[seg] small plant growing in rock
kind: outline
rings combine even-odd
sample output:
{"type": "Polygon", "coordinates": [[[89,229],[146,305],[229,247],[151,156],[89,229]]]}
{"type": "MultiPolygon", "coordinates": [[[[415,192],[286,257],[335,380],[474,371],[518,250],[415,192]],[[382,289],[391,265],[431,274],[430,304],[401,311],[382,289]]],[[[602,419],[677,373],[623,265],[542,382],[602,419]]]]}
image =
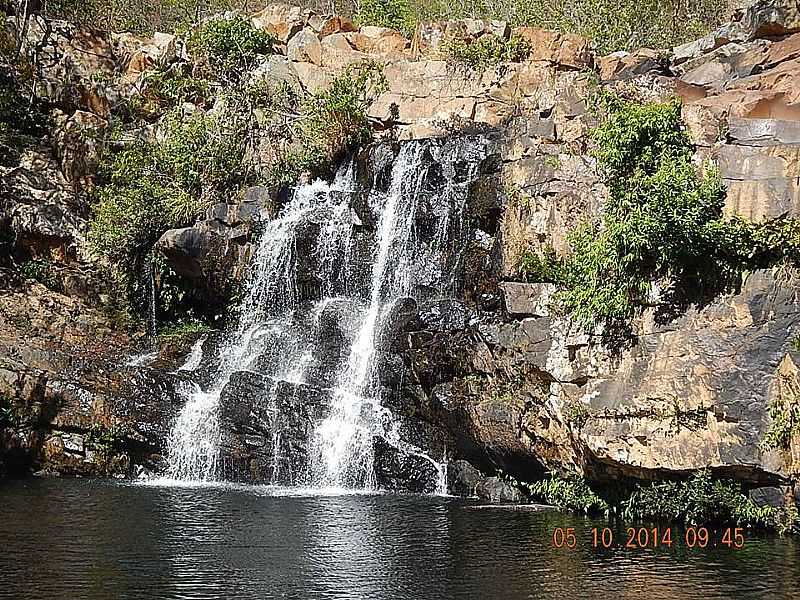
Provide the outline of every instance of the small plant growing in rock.
{"type": "Polygon", "coordinates": [[[23,420],[16,410],[13,409],[11,399],[4,396],[0,396],[0,422],[0,429],[7,427],[14,429],[19,429],[23,424],[23,420]]]}
{"type": "Polygon", "coordinates": [[[176,343],[181,342],[190,337],[193,337],[211,331],[210,327],[203,323],[195,321],[190,321],[182,323],[172,324],[160,329],[158,333],[160,343],[176,343]]]}
{"type": "Polygon", "coordinates": [[[95,424],[88,432],[85,439],[85,446],[100,454],[107,455],[111,454],[117,446],[119,442],[119,436],[115,430],[100,424],[95,424]]]}
{"type": "Polygon", "coordinates": [[[531,54],[531,45],[527,40],[517,35],[513,35],[507,40],[494,34],[488,34],[471,41],[458,38],[454,38],[447,40],[442,44],[441,51],[449,60],[457,64],[464,65],[472,69],[479,70],[505,62],[522,62],[531,54]]]}
{"type": "Polygon", "coordinates": [[[770,426],[766,432],[759,446],[764,451],[776,449],[788,449],[793,435],[800,430],[800,404],[796,401],[790,402],[778,397],[770,402],[767,409],[771,420],[770,426]]]}
{"type": "Polygon", "coordinates": [[[358,4],[358,10],[355,15],[355,20],[358,24],[385,27],[397,30],[410,37],[416,28],[416,15],[408,0],[361,0],[358,4]]]}
{"type": "Polygon", "coordinates": [[[592,415],[588,407],[583,403],[579,401],[573,401],[565,404],[563,411],[563,415],[567,423],[579,430],[583,428],[583,427],[592,415]]]}
{"type": "Polygon", "coordinates": [[[20,269],[22,273],[27,279],[31,279],[40,283],[49,289],[60,292],[63,288],[53,265],[50,261],[44,260],[32,260],[23,263],[20,269]]]}
{"type": "Polygon", "coordinates": [[[367,113],[370,103],[386,86],[381,64],[368,62],[348,67],[342,74],[335,77],[328,88],[306,97],[283,93],[277,99],[279,105],[268,107],[266,111],[285,113],[293,110],[295,115],[292,126],[285,132],[288,138],[279,152],[277,164],[273,166],[270,179],[275,182],[286,184],[296,181],[299,175],[304,172],[318,173],[329,169],[344,153],[368,142],[373,136],[367,113]],[[282,106],[280,102],[290,103],[282,106]]]}
{"type": "Polygon", "coordinates": [[[242,74],[252,68],[262,56],[270,54],[276,39],[268,33],[255,28],[249,20],[238,15],[231,18],[214,18],[207,21],[192,31],[188,36],[187,43],[189,50],[204,60],[216,75],[224,79],[238,80],[242,74]]]}

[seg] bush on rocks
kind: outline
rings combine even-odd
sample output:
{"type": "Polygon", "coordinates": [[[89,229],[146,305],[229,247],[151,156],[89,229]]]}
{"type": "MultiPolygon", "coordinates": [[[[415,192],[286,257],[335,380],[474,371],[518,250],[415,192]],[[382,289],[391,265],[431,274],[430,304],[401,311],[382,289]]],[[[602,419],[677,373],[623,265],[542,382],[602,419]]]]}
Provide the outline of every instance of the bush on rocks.
{"type": "Polygon", "coordinates": [[[693,161],[693,149],[681,121],[681,108],[677,100],[661,104],[641,104],[612,97],[605,99],[609,117],[594,131],[595,153],[611,194],[600,220],[583,223],[569,235],[570,252],[561,258],[551,249],[523,257],[520,268],[528,279],[553,282],[561,287],[556,304],[588,327],[601,322],[611,329],[627,328],[630,320],[645,306],[657,303],[659,317],[671,318],[692,303],[704,303],[740,284],[743,272],[785,262],[800,263],[800,220],[780,218],[757,223],[723,217],[725,191],[717,172],[708,164],[699,172],[693,161]],[[660,282],[660,298],[653,299],[653,284],[660,282]]]}
{"type": "Polygon", "coordinates": [[[210,68],[213,74],[221,79],[235,81],[255,66],[260,58],[271,53],[275,38],[266,32],[255,28],[249,20],[238,15],[231,18],[214,18],[205,22],[190,32],[187,39],[187,47],[197,57],[204,61],[210,68]]]}

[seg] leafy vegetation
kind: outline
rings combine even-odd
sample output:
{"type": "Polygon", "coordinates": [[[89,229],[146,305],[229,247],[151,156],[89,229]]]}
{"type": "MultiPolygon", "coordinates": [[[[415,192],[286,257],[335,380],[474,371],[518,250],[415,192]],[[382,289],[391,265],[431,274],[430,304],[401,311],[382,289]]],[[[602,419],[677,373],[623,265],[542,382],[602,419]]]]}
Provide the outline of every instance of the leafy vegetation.
{"type": "Polygon", "coordinates": [[[184,31],[193,24],[210,15],[228,10],[240,9],[250,13],[262,6],[252,0],[65,0],[49,0],[44,6],[45,13],[51,16],[115,31],[130,31],[142,34],[151,34],[155,31],[179,32],[184,31]]]}
{"type": "Polygon", "coordinates": [[[167,343],[180,342],[191,336],[194,336],[212,331],[210,327],[203,323],[195,321],[187,322],[169,325],[160,329],[158,333],[159,341],[163,343],[167,343]]]}
{"type": "Polygon", "coordinates": [[[53,290],[58,291],[62,290],[61,282],[55,270],[54,266],[50,261],[44,260],[32,260],[23,263],[20,270],[27,279],[32,279],[53,290]]]}
{"type": "Polygon", "coordinates": [[[118,445],[120,441],[120,437],[114,429],[100,424],[95,424],[89,430],[86,436],[85,444],[87,448],[91,449],[100,454],[107,455],[111,454],[118,445]]]}
{"type": "Polygon", "coordinates": [[[800,431],[800,404],[795,396],[789,401],[783,398],[777,398],[771,401],[767,408],[771,421],[770,425],[760,445],[762,450],[782,449],[786,451],[790,446],[792,436],[800,431]]]}
{"type": "Polygon", "coordinates": [[[580,430],[586,423],[592,415],[587,405],[578,400],[565,404],[563,411],[563,415],[567,423],[580,430]]]}
{"type": "Polygon", "coordinates": [[[569,234],[570,253],[562,259],[550,248],[522,257],[520,270],[532,279],[559,284],[558,304],[587,327],[599,322],[614,327],[624,327],[643,306],[654,303],[654,282],[660,283],[659,315],[671,316],[693,302],[705,302],[724,291],[737,287],[744,271],[771,266],[782,261],[800,262],[800,221],[784,218],[757,223],[723,218],[724,188],[717,173],[707,164],[699,175],[692,160],[693,150],[680,119],[680,104],[676,101],[659,104],[641,104],[613,97],[606,101],[610,117],[595,130],[596,155],[611,194],[600,221],[584,223],[569,234]]]}
{"type": "Polygon", "coordinates": [[[517,35],[513,35],[507,40],[495,34],[488,34],[480,37],[473,41],[465,40],[457,37],[444,41],[441,50],[450,61],[467,66],[473,69],[483,69],[489,66],[504,62],[522,62],[531,54],[531,45],[527,40],[517,35]]]}
{"type": "Polygon", "coordinates": [[[553,475],[532,484],[511,481],[526,490],[532,498],[560,508],[582,513],[618,513],[627,521],[645,520],[650,521],[679,522],[690,524],[733,523],[746,527],[774,530],[785,533],[800,525],[796,507],[780,508],[757,505],[743,490],[741,484],[728,480],[714,479],[708,470],[702,470],[681,481],[665,481],[636,486],[630,493],[618,490],[614,500],[607,500],[599,496],[582,478],[575,476],[564,478],[553,475]]]}
{"type": "MultiPolygon", "coordinates": [[[[628,499],[622,502],[623,515],[626,519],[663,520],[679,521],[691,524],[722,523],[730,522],[749,527],[771,529],[777,528],[783,532],[787,530],[787,519],[784,510],[769,506],[759,506],[743,492],[740,484],[732,481],[714,480],[709,471],[704,470],[696,473],[686,480],[656,483],[644,486],[638,486],[628,499]]],[[[790,527],[792,519],[788,519],[790,527]]]]}
{"type": "Polygon", "coordinates": [[[210,96],[211,84],[207,80],[196,78],[189,74],[185,66],[177,63],[168,69],[149,72],[145,75],[143,97],[149,102],[155,105],[155,109],[178,106],[184,102],[189,102],[200,106],[204,105],[210,96]]]}
{"type": "Polygon", "coordinates": [[[235,81],[245,72],[254,67],[259,57],[270,54],[275,40],[269,33],[255,28],[248,18],[237,15],[231,18],[215,18],[205,22],[190,32],[187,41],[187,45],[190,51],[204,59],[210,67],[214,75],[224,79],[235,81]]]}
{"type": "Polygon", "coordinates": [[[269,181],[284,183],[294,182],[302,172],[308,171],[316,174],[327,169],[347,151],[370,140],[373,134],[366,114],[371,101],[386,86],[381,66],[373,62],[349,66],[344,72],[334,78],[329,87],[304,98],[284,90],[281,94],[270,93],[261,100],[262,109],[269,114],[278,116],[278,131],[283,133],[284,141],[277,153],[277,160],[268,176],[269,181]],[[292,115],[291,121],[287,123],[285,114],[292,115]]]}
{"type": "Polygon", "coordinates": [[[575,2],[527,2],[520,0],[515,4],[512,22],[533,25],[566,32],[577,33],[595,41],[599,52],[608,53],[619,50],[630,50],[642,47],[669,48],[702,36],[725,20],[728,4],[723,0],[698,0],[691,2],[676,0],[622,0],[614,2],[607,0],[582,0],[575,2]]]}
{"type": "Polygon", "coordinates": [[[542,0],[472,0],[456,3],[439,0],[403,0],[399,2],[388,0],[367,0],[367,9],[361,8],[357,14],[359,22],[390,27],[409,33],[413,31],[417,22],[469,17],[505,20],[516,26],[534,26],[582,35],[594,41],[601,53],[635,49],[641,47],[667,48],[698,38],[725,21],[728,4],[723,0],[700,0],[690,3],[677,0],[621,0],[615,3],[608,0],[577,0],[569,2],[546,2],[542,0]]]}
{"type": "Polygon", "coordinates": [[[400,31],[410,37],[414,32],[417,21],[416,13],[409,0],[360,0],[357,11],[354,16],[356,22],[363,25],[371,25],[391,28],[400,31]]]}
{"type": "Polygon", "coordinates": [[[10,400],[5,401],[10,405],[6,406],[0,405],[0,430],[7,427],[17,429],[23,425],[23,421],[11,405],[10,400]]]}
{"type": "Polygon", "coordinates": [[[610,511],[608,503],[597,495],[582,478],[575,477],[567,478],[561,478],[552,476],[531,484],[527,484],[527,489],[532,496],[552,505],[562,508],[585,513],[601,513],[610,511]]]}
{"type": "Polygon", "coordinates": [[[94,249],[114,263],[129,261],[132,256],[143,255],[165,230],[190,224],[216,198],[238,182],[244,147],[244,130],[235,121],[202,114],[186,115],[174,110],[164,119],[160,139],[153,142],[138,141],[109,156],[101,166],[101,173],[106,183],[99,188],[90,234],[94,249]]]}

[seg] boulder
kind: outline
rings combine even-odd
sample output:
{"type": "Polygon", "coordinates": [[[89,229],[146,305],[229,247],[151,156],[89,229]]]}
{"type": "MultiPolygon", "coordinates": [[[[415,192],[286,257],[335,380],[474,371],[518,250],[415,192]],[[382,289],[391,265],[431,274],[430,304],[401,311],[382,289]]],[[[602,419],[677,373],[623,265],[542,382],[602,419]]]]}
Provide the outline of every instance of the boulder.
{"type": "Polygon", "coordinates": [[[161,237],[155,246],[167,259],[175,272],[184,277],[191,279],[198,279],[204,276],[203,263],[210,252],[215,234],[207,228],[192,227],[168,230],[161,237]]]}
{"type": "Polygon", "coordinates": [[[754,0],[735,12],[732,23],[728,28],[732,35],[745,40],[750,40],[759,38],[784,36],[793,33],[800,32],[800,7],[795,0],[754,0]]]}
{"type": "Polygon", "coordinates": [[[309,24],[318,35],[322,39],[333,34],[343,34],[357,31],[356,27],[351,20],[345,17],[337,16],[321,16],[313,15],[309,20],[309,24]]]}
{"type": "Polygon", "coordinates": [[[454,495],[466,497],[476,496],[477,487],[483,484],[485,489],[485,478],[482,473],[471,464],[464,460],[457,460],[448,464],[447,469],[448,492],[454,495]]]}
{"type": "Polygon", "coordinates": [[[777,217],[784,214],[795,216],[800,214],[800,146],[743,146],[723,145],[716,152],[718,167],[728,190],[725,207],[726,214],[736,214],[755,221],[777,217]]]}
{"type": "Polygon", "coordinates": [[[498,477],[490,477],[477,484],[475,491],[478,497],[492,503],[520,503],[524,502],[524,497],[521,493],[518,488],[498,477]]]}
{"type": "Polygon", "coordinates": [[[290,39],[287,48],[287,58],[293,61],[300,62],[306,62],[318,65],[322,65],[322,46],[316,33],[311,28],[306,27],[290,39]]]}
{"type": "Polygon", "coordinates": [[[800,145],[800,121],[791,121],[775,119],[764,119],[733,117],[729,119],[729,129],[728,136],[732,143],[745,146],[766,146],[789,145],[800,145]]]}
{"type": "Polygon", "coordinates": [[[301,82],[294,63],[286,57],[278,55],[270,55],[267,59],[261,62],[250,74],[250,82],[262,81],[272,88],[281,85],[287,85],[296,90],[301,89],[301,82]]]}
{"type": "Polygon", "coordinates": [[[129,33],[112,33],[111,37],[115,55],[120,69],[123,74],[123,83],[133,83],[143,72],[156,67],[164,68],[178,57],[182,48],[178,39],[174,35],[157,32],[150,38],[129,33]]]}
{"type": "Polygon", "coordinates": [[[94,82],[99,78],[113,79],[116,71],[116,64],[111,34],[62,21],[50,20],[35,14],[27,23],[22,49],[24,53],[37,70],[37,94],[68,112],[78,109],[90,111],[106,119],[110,113],[110,103],[104,89],[94,82]]]}
{"type": "Polygon", "coordinates": [[[545,61],[560,67],[579,70],[591,68],[594,60],[589,41],[579,35],[567,33],[561,33],[543,29],[530,27],[519,27],[514,29],[513,33],[528,41],[531,45],[532,49],[529,59],[535,61],[545,61]]]}
{"type": "Polygon", "coordinates": [[[661,73],[664,69],[665,58],[662,52],[646,48],[630,52],[619,51],[596,59],[601,81],[625,80],[651,73],[661,73]]]}
{"type": "Polygon", "coordinates": [[[302,30],[308,23],[311,12],[298,7],[285,4],[271,4],[252,16],[251,21],[256,28],[267,31],[273,35],[282,43],[287,43],[294,35],[302,30]]]}
{"type": "Polygon", "coordinates": [[[374,441],[374,466],[377,485],[382,489],[397,492],[422,493],[432,493],[436,491],[439,475],[436,465],[428,458],[420,454],[404,451],[390,444],[382,438],[376,437],[374,441]]]}
{"type": "Polygon", "coordinates": [[[555,290],[554,284],[538,283],[528,283],[504,282],[498,285],[503,295],[507,314],[514,316],[531,316],[544,317],[549,315],[548,305],[555,290]]]}
{"type": "Polygon", "coordinates": [[[68,117],[62,114],[57,116],[57,123],[54,135],[54,148],[60,164],[60,168],[65,180],[78,186],[89,186],[97,167],[98,155],[98,141],[108,126],[108,121],[90,112],[78,110],[68,117]]]}

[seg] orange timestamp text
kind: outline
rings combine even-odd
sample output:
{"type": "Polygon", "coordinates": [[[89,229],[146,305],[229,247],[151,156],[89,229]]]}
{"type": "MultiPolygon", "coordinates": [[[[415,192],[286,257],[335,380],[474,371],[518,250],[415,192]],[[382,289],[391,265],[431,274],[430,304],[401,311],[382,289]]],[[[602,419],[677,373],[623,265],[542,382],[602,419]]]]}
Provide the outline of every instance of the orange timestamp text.
{"type": "MultiPolygon", "coordinates": [[[[590,531],[589,542],[592,548],[605,548],[619,547],[632,549],[653,548],[671,548],[674,543],[683,545],[689,548],[703,548],[719,546],[736,549],[744,548],[745,543],[744,528],[731,528],[713,529],[691,526],[682,531],[671,528],[647,527],[628,527],[624,536],[608,527],[593,527],[590,531]]],[[[553,530],[552,539],[552,546],[556,548],[576,549],[580,544],[574,527],[558,527],[553,530]]]]}

